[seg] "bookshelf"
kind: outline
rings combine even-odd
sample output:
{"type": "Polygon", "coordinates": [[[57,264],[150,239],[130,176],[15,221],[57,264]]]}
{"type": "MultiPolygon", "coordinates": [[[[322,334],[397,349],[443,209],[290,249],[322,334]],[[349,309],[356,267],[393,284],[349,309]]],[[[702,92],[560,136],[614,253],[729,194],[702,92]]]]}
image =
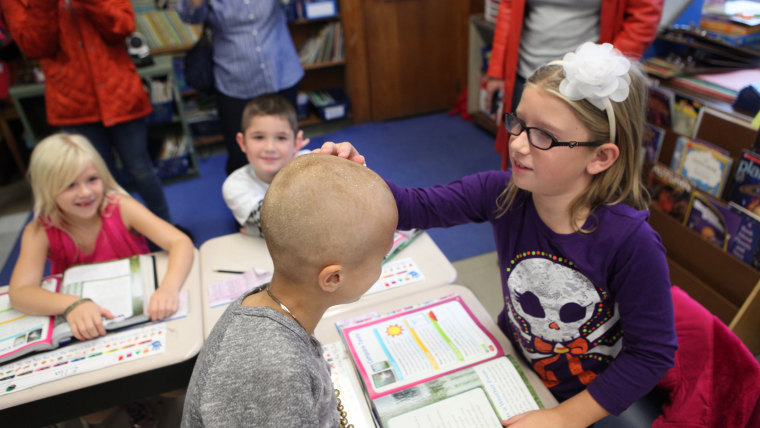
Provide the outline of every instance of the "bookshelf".
{"type": "Polygon", "coordinates": [[[483,14],[475,14],[470,16],[469,23],[468,50],[468,60],[467,77],[468,91],[467,108],[475,123],[491,133],[495,135],[497,131],[497,125],[491,117],[480,110],[480,85],[481,77],[486,73],[482,68],[482,51],[484,47],[491,45],[495,24],[486,20],[483,14]]]}
{"type": "MultiPolygon", "coordinates": [[[[303,78],[299,83],[299,90],[304,92],[317,91],[335,88],[346,89],[346,59],[343,40],[344,36],[341,14],[335,16],[310,20],[306,19],[299,19],[288,22],[288,26],[305,74],[303,78]]],[[[310,108],[309,117],[298,121],[300,127],[320,124],[323,120],[310,108]]]]}
{"type": "MultiPolygon", "coordinates": [[[[653,205],[650,209],[650,224],[660,235],[666,249],[672,284],[681,288],[727,325],[755,355],[760,354],[760,271],[752,267],[705,240],[698,234],[653,205]]],[[[706,115],[695,131],[694,136],[727,149],[734,160],[734,169],[743,149],[752,149],[759,134],[749,126],[751,117],[735,111],[725,102],[671,87],[673,91],[699,100],[720,114],[708,120],[706,115]]],[[[659,160],[669,166],[678,134],[667,128],[659,160]]],[[[733,169],[726,187],[730,189],[733,169]]]]}

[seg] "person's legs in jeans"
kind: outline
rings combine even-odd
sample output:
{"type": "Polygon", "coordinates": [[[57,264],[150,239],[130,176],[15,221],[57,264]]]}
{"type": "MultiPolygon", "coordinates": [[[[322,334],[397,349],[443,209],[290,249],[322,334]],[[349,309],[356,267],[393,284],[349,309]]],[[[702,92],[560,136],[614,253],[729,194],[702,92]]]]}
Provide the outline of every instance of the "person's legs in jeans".
{"type": "Polygon", "coordinates": [[[153,163],[148,150],[147,131],[147,125],[144,118],[140,118],[128,122],[124,122],[110,127],[105,128],[116,151],[126,171],[132,179],[136,189],[145,202],[148,208],[155,214],[166,221],[172,223],[169,210],[161,183],[153,167],[153,163]]]}
{"type": "Polygon", "coordinates": [[[248,163],[246,156],[239,147],[236,141],[236,134],[241,131],[242,113],[246,105],[249,100],[230,97],[222,93],[217,90],[217,108],[220,125],[228,155],[227,161],[225,167],[227,175],[248,163]]]}
{"type": "Polygon", "coordinates": [[[84,124],[67,126],[60,127],[62,131],[72,134],[80,134],[88,139],[98,152],[105,162],[112,174],[116,177],[116,170],[111,141],[103,125],[99,123],[84,124]]]}
{"type": "Polygon", "coordinates": [[[299,86],[295,85],[288,88],[283,89],[277,93],[282,96],[286,99],[293,105],[294,109],[297,109],[297,103],[298,87],[299,86]]]}

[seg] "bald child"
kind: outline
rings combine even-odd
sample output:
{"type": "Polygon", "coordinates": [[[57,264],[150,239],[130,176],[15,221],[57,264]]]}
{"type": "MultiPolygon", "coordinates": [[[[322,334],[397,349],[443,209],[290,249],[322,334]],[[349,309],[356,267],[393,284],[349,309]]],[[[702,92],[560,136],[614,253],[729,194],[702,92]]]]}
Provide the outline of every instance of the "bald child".
{"type": "Polygon", "coordinates": [[[356,301],[379,278],[382,260],[391,247],[397,220],[397,210],[394,198],[384,181],[368,168],[342,158],[319,154],[307,154],[290,161],[273,179],[262,205],[261,224],[274,267],[271,283],[243,295],[230,305],[212,330],[199,355],[188,388],[182,420],[182,427],[218,426],[223,427],[279,427],[286,426],[337,427],[340,419],[328,365],[323,358],[321,345],[313,336],[314,329],[329,306],[356,301]]]}

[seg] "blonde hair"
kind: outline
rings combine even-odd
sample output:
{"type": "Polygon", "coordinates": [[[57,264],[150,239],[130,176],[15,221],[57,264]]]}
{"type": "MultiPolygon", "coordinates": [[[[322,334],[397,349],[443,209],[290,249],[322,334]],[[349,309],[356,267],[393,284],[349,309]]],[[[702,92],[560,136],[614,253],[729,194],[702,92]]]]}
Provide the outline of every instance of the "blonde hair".
{"type": "MultiPolygon", "coordinates": [[[[593,176],[588,188],[571,202],[570,211],[572,223],[581,233],[594,231],[581,229],[578,225],[578,221],[586,209],[590,209],[589,216],[593,215],[594,210],[602,205],[610,205],[625,203],[637,209],[643,210],[648,208],[649,198],[641,176],[642,167],[641,144],[645,115],[647,91],[647,81],[638,64],[633,63],[628,73],[631,79],[628,98],[621,102],[612,102],[615,121],[615,144],[619,147],[620,154],[617,160],[606,170],[593,176]]],[[[610,141],[610,127],[606,111],[599,109],[587,100],[571,101],[560,93],[559,86],[565,75],[561,65],[543,65],[527,79],[526,84],[540,88],[563,101],[575,112],[576,116],[590,132],[590,141],[610,141]]],[[[521,190],[510,180],[505,189],[497,198],[498,216],[504,215],[512,206],[521,190]]]]}
{"type": "MultiPolygon", "coordinates": [[[[32,152],[28,172],[34,198],[34,216],[56,227],[62,227],[63,223],[62,214],[57,206],[56,199],[76,178],[91,162],[103,183],[104,189],[104,195],[108,192],[127,193],[114,179],[98,152],[84,136],[74,134],[58,133],[49,136],[38,143],[32,152]]],[[[107,199],[103,197],[103,207],[107,199]]]]}
{"type": "Polygon", "coordinates": [[[297,114],[295,109],[291,103],[284,97],[276,93],[274,94],[266,94],[255,97],[247,103],[242,113],[241,126],[241,131],[244,135],[254,117],[265,116],[274,116],[279,117],[287,121],[294,134],[297,134],[298,128],[297,114]]]}

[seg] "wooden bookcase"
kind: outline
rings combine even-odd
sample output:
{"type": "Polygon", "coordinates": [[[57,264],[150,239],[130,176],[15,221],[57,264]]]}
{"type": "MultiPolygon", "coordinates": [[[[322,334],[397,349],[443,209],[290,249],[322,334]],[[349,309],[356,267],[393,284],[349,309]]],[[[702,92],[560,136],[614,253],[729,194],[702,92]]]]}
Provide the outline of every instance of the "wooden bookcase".
{"type": "MultiPolygon", "coordinates": [[[[760,272],[723,250],[702,239],[699,235],[676,220],[653,206],[650,211],[650,224],[659,233],[666,248],[672,283],[680,287],[726,324],[745,344],[754,355],[760,354],[760,272]]],[[[759,132],[749,129],[751,118],[733,110],[729,104],[678,89],[669,89],[698,100],[719,113],[723,117],[713,116],[708,120],[706,115],[697,129],[694,136],[727,149],[734,160],[734,169],[743,149],[752,149],[759,132]]],[[[667,128],[659,160],[666,165],[670,164],[677,134],[667,128]]],[[[726,187],[730,189],[731,181],[730,177],[726,187]]]]}
{"type": "Polygon", "coordinates": [[[475,123],[491,133],[495,135],[497,130],[497,124],[491,117],[480,110],[480,81],[483,73],[482,68],[482,49],[486,46],[491,45],[495,24],[486,20],[483,14],[471,14],[469,22],[468,51],[468,60],[467,77],[468,91],[467,108],[475,123]]]}

